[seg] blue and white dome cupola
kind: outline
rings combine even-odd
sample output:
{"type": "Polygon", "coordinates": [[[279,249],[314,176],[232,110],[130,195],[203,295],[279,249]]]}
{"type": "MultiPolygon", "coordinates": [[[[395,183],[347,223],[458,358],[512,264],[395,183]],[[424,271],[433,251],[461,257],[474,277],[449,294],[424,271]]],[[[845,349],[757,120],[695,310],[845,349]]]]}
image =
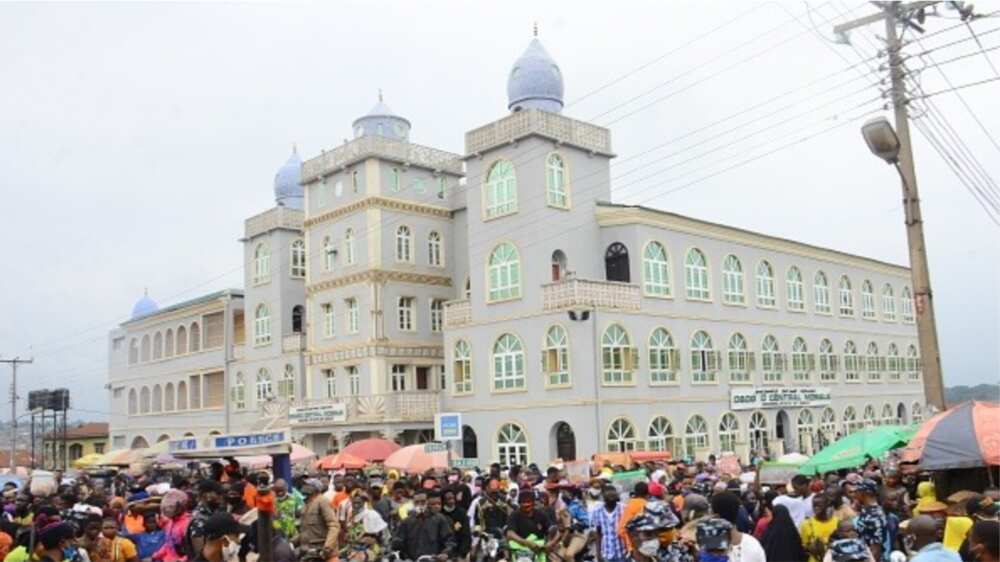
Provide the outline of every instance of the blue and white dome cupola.
{"type": "Polygon", "coordinates": [[[152,314],[159,310],[158,304],[148,296],[148,291],[144,291],[144,295],[133,305],[131,318],[134,319],[152,314]]]}
{"type": "Polygon", "coordinates": [[[292,153],[286,162],[279,169],[275,175],[274,184],[274,194],[277,205],[298,209],[303,209],[303,188],[300,184],[301,168],[302,162],[293,144],[292,153]]]}
{"type": "Polygon", "coordinates": [[[555,113],[560,113],[563,107],[564,86],[562,74],[558,65],[541,44],[537,36],[537,26],[535,34],[527,49],[515,62],[510,72],[507,85],[508,99],[508,108],[513,112],[533,108],[555,113]]]}
{"type": "Polygon", "coordinates": [[[408,120],[396,114],[384,103],[381,89],[378,96],[378,101],[367,114],[357,119],[353,123],[354,137],[359,138],[365,136],[374,135],[386,137],[404,141],[408,140],[411,124],[408,120]]]}

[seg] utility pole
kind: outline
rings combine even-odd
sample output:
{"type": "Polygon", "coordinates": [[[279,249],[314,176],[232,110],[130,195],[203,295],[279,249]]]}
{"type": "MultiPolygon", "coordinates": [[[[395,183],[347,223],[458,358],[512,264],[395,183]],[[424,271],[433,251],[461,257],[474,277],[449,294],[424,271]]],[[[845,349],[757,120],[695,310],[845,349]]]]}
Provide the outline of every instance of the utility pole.
{"type": "Polygon", "coordinates": [[[16,467],[15,454],[16,454],[17,424],[16,407],[18,398],[16,389],[17,373],[17,368],[19,364],[29,364],[33,363],[33,359],[23,360],[18,357],[11,359],[0,359],[0,363],[7,363],[11,365],[12,370],[11,393],[11,405],[10,456],[9,467],[13,473],[16,467]]]}
{"type": "Polygon", "coordinates": [[[895,128],[900,144],[898,160],[903,196],[903,205],[907,235],[916,320],[922,365],[922,377],[926,401],[940,410],[945,410],[944,388],[932,293],[931,289],[921,211],[910,134],[905,83],[905,71],[901,54],[902,45],[898,30],[900,23],[922,32],[920,27],[909,21],[910,16],[938,2],[926,1],[918,1],[905,4],[898,2],[875,2],[882,12],[857,19],[834,27],[834,34],[844,37],[849,30],[884,19],[891,86],[891,99],[894,111],[895,128]]]}

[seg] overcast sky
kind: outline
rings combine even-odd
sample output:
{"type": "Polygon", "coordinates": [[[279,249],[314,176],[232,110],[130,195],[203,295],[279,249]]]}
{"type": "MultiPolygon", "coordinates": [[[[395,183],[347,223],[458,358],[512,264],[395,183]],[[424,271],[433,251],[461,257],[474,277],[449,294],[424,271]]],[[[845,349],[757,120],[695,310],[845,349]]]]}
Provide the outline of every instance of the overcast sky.
{"type": "MultiPolygon", "coordinates": [[[[305,158],[350,137],[350,123],[373,105],[380,87],[390,107],[413,122],[412,141],[461,153],[465,131],[506,115],[506,73],[530,40],[533,21],[565,75],[567,115],[610,127],[618,160],[612,168],[615,201],[645,205],[902,264],[909,262],[896,172],[869,154],[857,129],[866,114],[878,114],[878,65],[873,42],[885,33],[878,24],[851,37],[858,50],[830,42],[832,24],[873,11],[862,2],[801,3],[667,2],[351,2],[220,4],[0,4],[0,163],[3,210],[0,227],[6,258],[0,262],[0,355],[34,355],[36,362],[21,369],[20,395],[37,388],[68,386],[82,418],[106,411],[106,332],[127,316],[145,287],[162,306],[242,282],[240,237],[243,219],[273,206],[272,178],[295,142],[305,158]]],[[[918,131],[913,130],[946,384],[973,384],[998,380],[1000,232],[918,131]]],[[[953,92],[933,97],[935,109],[920,119],[948,121],[992,178],[1000,177],[1000,150],[982,131],[953,92]]],[[[1000,139],[1000,81],[960,91],[984,127],[1000,139]]],[[[931,18],[924,45],[907,45],[910,54],[971,37],[955,20],[931,18]]],[[[955,85],[995,76],[982,54],[938,66],[955,85]]],[[[938,63],[976,50],[969,40],[932,52],[938,63]]],[[[940,74],[929,68],[920,75],[925,93],[948,88],[940,74]]],[[[980,32],[1000,27],[1000,17],[974,22],[980,32]]],[[[979,2],[979,12],[998,10],[1000,2],[979,2]]],[[[986,35],[985,47],[999,44],[996,35],[986,35]]],[[[911,67],[929,62],[914,56],[911,67]]]]}

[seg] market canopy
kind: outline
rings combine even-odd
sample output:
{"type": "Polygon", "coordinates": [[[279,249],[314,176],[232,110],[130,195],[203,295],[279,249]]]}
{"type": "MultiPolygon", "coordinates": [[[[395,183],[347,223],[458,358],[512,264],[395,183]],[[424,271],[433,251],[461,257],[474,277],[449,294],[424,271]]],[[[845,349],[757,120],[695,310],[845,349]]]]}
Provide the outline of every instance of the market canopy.
{"type": "Polygon", "coordinates": [[[983,402],[969,401],[935,415],[920,426],[901,458],[903,462],[919,462],[919,467],[925,470],[941,470],[1000,465],[1000,440],[996,437],[1000,429],[1000,405],[983,402]]]}
{"type": "Polygon", "coordinates": [[[409,473],[422,473],[433,468],[448,468],[448,455],[446,451],[440,451],[428,453],[423,444],[404,447],[395,452],[386,459],[384,464],[386,468],[395,469],[409,473]]]}
{"type": "Polygon", "coordinates": [[[799,472],[803,474],[813,474],[861,466],[871,458],[877,458],[890,450],[906,445],[913,434],[913,429],[904,426],[892,425],[883,425],[874,427],[853,433],[827,446],[801,465],[799,472]]]}
{"type": "Polygon", "coordinates": [[[380,462],[385,460],[395,452],[399,450],[401,446],[394,442],[388,440],[376,438],[369,438],[353,442],[344,447],[341,452],[346,453],[369,462],[380,462]]]}
{"type": "Polygon", "coordinates": [[[73,461],[73,467],[79,469],[85,468],[97,465],[97,463],[104,455],[100,453],[90,453],[79,458],[73,461]]]}
{"type": "Polygon", "coordinates": [[[365,467],[368,463],[366,460],[351,454],[345,450],[336,454],[328,455],[318,460],[315,466],[319,469],[325,470],[346,469],[360,469],[365,467]]]}

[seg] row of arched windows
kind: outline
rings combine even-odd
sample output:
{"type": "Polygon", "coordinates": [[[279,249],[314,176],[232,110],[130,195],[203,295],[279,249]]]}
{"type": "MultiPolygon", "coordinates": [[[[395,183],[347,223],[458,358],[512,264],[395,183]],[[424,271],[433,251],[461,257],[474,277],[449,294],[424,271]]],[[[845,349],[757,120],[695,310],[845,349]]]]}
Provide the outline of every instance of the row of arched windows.
{"type": "Polygon", "coordinates": [[[133,388],[128,391],[128,415],[181,411],[189,409],[189,399],[188,382],[180,381],[176,385],[171,382],[164,385],[156,384],[151,387],[143,385],[140,389],[133,388]]]}
{"type": "MultiPolygon", "coordinates": [[[[269,281],[271,276],[271,251],[269,243],[265,241],[259,243],[254,247],[252,273],[252,283],[256,285],[269,281]]],[[[294,278],[304,278],[306,274],[307,259],[305,243],[302,239],[295,239],[290,246],[290,276],[294,278]]]]}
{"type": "MultiPolygon", "coordinates": [[[[888,343],[882,355],[876,341],[869,342],[862,354],[850,338],[837,350],[829,338],[820,339],[814,354],[804,337],[793,337],[788,355],[776,336],[766,334],[761,340],[759,351],[752,349],[749,339],[739,332],[731,334],[725,347],[718,346],[708,332],[699,329],[689,338],[687,358],[666,327],[657,327],[647,336],[645,356],[624,326],[612,323],[602,334],[600,353],[602,385],[635,385],[642,361],[648,361],[649,385],[674,385],[680,383],[680,373],[686,368],[690,383],[720,383],[720,373],[726,374],[730,384],[751,384],[758,370],[763,384],[836,382],[841,372],[845,382],[861,382],[864,376],[868,382],[919,380],[921,367],[916,345],[909,343],[903,353],[895,342],[888,343]]],[[[525,347],[520,338],[513,333],[503,333],[495,340],[490,351],[490,392],[521,391],[527,388],[525,347]]],[[[566,329],[557,324],[547,328],[541,350],[541,370],[545,386],[554,388],[571,386],[570,341],[566,329]]],[[[452,391],[456,394],[471,393],[473,388],[472,347],[466,340],[457,340],[452,349],[452,391]]]]}
{"type": "MultiPolygon", "coordinates": [[[[516,173],[513,163],[508,160],[502,159],[493,163],[486,175],[486,180],[483,185],[483,219],[491,219],[518,212],[518,198],[516,173]]],[[[546,205],[557,208],[568,209],[570,205],[570,194],[568,166],[563,156],[556,151],[546,156],[545,167],[546,205]]]]}
{"type": "MultiPolygon", "coordinates": [[[[323,238],[323,261],[324,271],[331,272],[334,270],[337,253],[336,244],[329,235],[323,238]]],[[[356,264],[355,237],[353,228],[346,228],[342,242],[343,248],[345,265],[351,265],[356,264]]]]}
{"type": "Polygon", "coordinates": [[[296,398],[296,376],[294,367],[290,364],[286,364],[283,371],[277,381],[276,390],[272,376],[267,368],[260,368],[255,375],[253,380],[249,381],[242,371],[236,373],[230,392],[230,399],[235,409],[242,410],[248,408],[248,384],[252,384],[252,394],[257,404],[263,403],[276,397],[285,400],[292,400],[296,398]]]}
{"type": "Polygon", "coordinates": [[[129,343],[128,365],[131,365],[200,351],[202,346],[202,337],[200,324],[196,321],[186,325],[181,325],[176,328],[169,328],[162,332],[158,331],[152,335],[146,334],[139,338],[132,338],[129,343]]]}
{"type": "MultiPolygon", "coordinates": [[[[413,234],[411,228],[406,225],[401,225],[396,229],[395,244],[395,258],[397,262],[414,263],[413,234]]],[[[433,230],[428,233],[426,241],[426,264],[435,267],[440,267],[444,265],[444,249],[443,238],[438,231],[433,230]]]]}

